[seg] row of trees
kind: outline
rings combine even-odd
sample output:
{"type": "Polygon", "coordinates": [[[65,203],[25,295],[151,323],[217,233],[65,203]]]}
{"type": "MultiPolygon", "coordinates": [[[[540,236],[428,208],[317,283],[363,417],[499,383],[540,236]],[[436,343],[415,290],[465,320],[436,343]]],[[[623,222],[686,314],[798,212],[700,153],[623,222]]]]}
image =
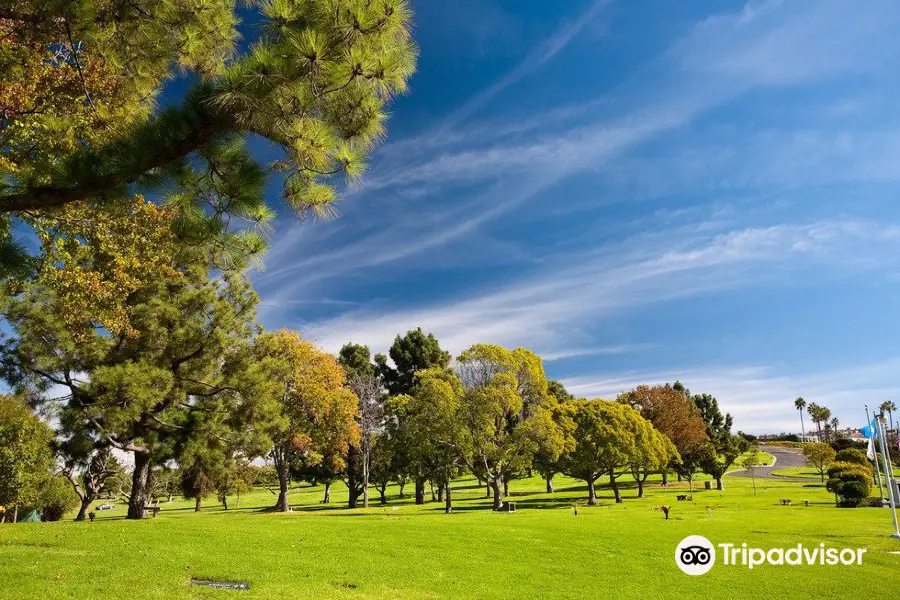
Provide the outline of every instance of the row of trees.
{"type": "Polygon", "coordinates": [[[204,254],[183,250],[176,269],[130,295],[125,305],[131,326],[116,335],[92,322],[58,319],[68,309],[68,299],[36,281],[23,284],[20,293],[6,300],[3,310],[12,331],[0,350],[3,375],[23,399],[56,417],[55,450],[85,509],[118,470],[110,467],[110,449],[131,453],[133,463],[128,494],[129,518],[141,518],[152,497],[154,466],[178,463],[181,493],[198,501],[217,490],[224,497],[247,483],[238,473],[250,458],[265,455],[273,464],[278,480],[277,510],[289,510],[289,484],[297,477],[327,484],[341,478],[350,490],[350,507],[366,504],[372,486],[384,496],[388,481],[413,482],[417,502],[424,502],[426,484],[434,485],[451,510],[451,480],[467,470],[487,483],[498,509],[511,481],[535,469],[551,484],[555,472],[585,480],[591,504],[596,501],[595,482],[606,475],[619,502],[618,478],[627,472],[638,482],[640,495],[649,473],[674,471],[689,481],[702,469],[718,481],[747,443],[731,432],[731,416],[722,414],[714,397],[692,394],[681,385],[641,387],[621,395],[616,402],[572,399],[558,383],[547,381],[540,358],[529,350],[478,344],[460,354],[453,369],[450,356],[432,335],[416,329],[395,340],[388,356],[371,356],[367,347],[348,343],[336,358],[290,331],[264,332],[253,322],[257,297],[241,274],[226,272],[214,279],[204,254]]]}

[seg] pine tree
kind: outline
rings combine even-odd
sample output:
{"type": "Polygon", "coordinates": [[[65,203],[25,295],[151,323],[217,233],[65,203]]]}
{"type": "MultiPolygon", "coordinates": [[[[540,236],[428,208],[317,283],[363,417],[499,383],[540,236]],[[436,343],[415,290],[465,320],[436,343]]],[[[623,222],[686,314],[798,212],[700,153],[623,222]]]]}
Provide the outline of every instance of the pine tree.
{"type": "Polygon", "coordinates": [[[261,26],[258,40],[242,51],[236,46],[238,15],[234,0],[147,0],[1,1],[0,7],[0,137],[6,155],[0,165],[0,256],[10,268],[24,250],[12,235],[13,218],[28,223],[36,215],[73,202],[120,203],[140,187],[156,191],[177,214],[174,228],[185,239],[215,237],[232,255],[257,254],[264,246],[264,229],[276,212],[262,198],[267,176],[276,171],[283,182],[283,196],[288,206],[300,213],[332,214],[338,174],[353,182],[363,174],[365,156],[385,135],[386,105],[394,94],[403,93],[415,66],[416,50],[410,34],[411,12],[405,0],[268,0],[254,5],[248,19],[261,26]],[[196,82],[178,105],[156,110],[153,100],[178,67],[196,82]],[[244,141],[253,134],[281,146],[283,158],[265,166],[249,154],[244,141]],[[242,230],[233,226],[239,219],[248,226],[242,230]]]}

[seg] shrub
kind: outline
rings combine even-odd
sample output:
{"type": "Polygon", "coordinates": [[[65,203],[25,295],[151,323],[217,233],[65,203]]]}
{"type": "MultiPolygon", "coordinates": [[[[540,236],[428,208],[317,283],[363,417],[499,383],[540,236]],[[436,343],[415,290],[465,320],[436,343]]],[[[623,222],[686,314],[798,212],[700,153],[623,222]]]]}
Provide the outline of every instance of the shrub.
{"type": "Polygon", "coordinates": [[[853,448],[847,448],[837,452],[833,462],[846,462],[864,465],[868,465],[870,464],[868,459],[863,451],[853,448]]]}
{"type": "Polygon", "coordinates": [[[827,471],[829,479],[826,485],[826,489],[835,494],[838,506],[847,507],[859,507],[866,503],[871,493],[873,472],[871,465],[852,462],[834,462],[829,466],[827,471]]]}
{"type": "Polygon", "coordinates": [[[64,478],[56,476],[49,479],[44,486],[39,495],[36,508],[40,511],[41,521],[60,521],[66,513],[79,505],[79,500],[71,486],[64,478]]]}
{"type": "Polygon", "coordinates": [[[836,452],[840,452],[846,449],[853,448],[865,452],[867,444],[863,441],[856,441],[845,438],[839,438],[830,444],[836,452]]]}

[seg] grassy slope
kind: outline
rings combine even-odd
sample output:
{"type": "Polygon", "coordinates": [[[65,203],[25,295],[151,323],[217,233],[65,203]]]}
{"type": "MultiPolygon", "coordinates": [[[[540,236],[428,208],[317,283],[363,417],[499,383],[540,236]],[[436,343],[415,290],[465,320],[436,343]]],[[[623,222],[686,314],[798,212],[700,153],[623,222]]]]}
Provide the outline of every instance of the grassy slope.
{"type": "Polygon", "coordinates": [[[292,495],[297,511],[284,515],[266,514],[260,509],[273,503],[275,497],[261,489],[242,499],[242,509],[225,512],[214,502],[200,514],[193,513],[190,501],[165,505],[158,519],[139,522],[123,521],[124,507],[101,514],[96,522],[0,526],[0,599],[118,598],[174,600],[188,598],[294,599],[353,598],[425,599],[429,598],[494,599],[625,597],[657,599],[695,597],[752,598],[839,598],[871,596],[900,568],[900,556],[886,552],[900,549],[900,542],[888,539],[890,517],[886,509],[835,509],[832,498],[820,485],[757,479],[758,497],[751,496],[749,479],[726,478],[726,492],[698,491],[695,503],[675,502],[674,494],[684,493],[685,484],[648,488],[647,497],[638,501],[633,490],[625,491],[626,503],[616,506],[608,489],[601,490],[602,507],[580,507],[578,516],[573,515],[571,502],[584,500],[584,487],[577,482],[559,477],[555,495],[545,494],[539,479],[512,482],[511,491],[520,505],[516,514],[492,513],[474,480],[458,481],[456,513],[446,516],[435,502],[419,507],[392,497],[389,506],[352,511],[340,508],[347,492],[335,488],[331,507],[319,504],[322,488],[301,488],[292,495]],[[795,544],[868,547],[864,566],[735,568],[717,565],[709,574],[694,579],[680,573],[673,560],[676,543],[689,534],[702,534],[714,542],[742,542],[765,548],[795,544]],[[253,588],[246,592],[212,590],[186,585],[191,576],[249,580],[253,588]],[[669,522],[653,506],[661,503],[673,506],[669,522]],[[796,505],[784,508],[777,503],[783,497],[791,497],[796,505]]]}

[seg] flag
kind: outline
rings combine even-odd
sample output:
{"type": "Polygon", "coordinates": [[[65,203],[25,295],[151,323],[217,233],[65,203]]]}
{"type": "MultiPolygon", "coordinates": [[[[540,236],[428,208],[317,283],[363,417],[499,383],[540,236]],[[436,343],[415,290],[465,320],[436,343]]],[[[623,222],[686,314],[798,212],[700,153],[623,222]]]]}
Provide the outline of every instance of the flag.
{"type": "Polygon", "coordinates": [[[867,458],[872,461],[876,461],[876,454],[874,446],[874,440],[870,437],[868,440],[867,458]]]}

